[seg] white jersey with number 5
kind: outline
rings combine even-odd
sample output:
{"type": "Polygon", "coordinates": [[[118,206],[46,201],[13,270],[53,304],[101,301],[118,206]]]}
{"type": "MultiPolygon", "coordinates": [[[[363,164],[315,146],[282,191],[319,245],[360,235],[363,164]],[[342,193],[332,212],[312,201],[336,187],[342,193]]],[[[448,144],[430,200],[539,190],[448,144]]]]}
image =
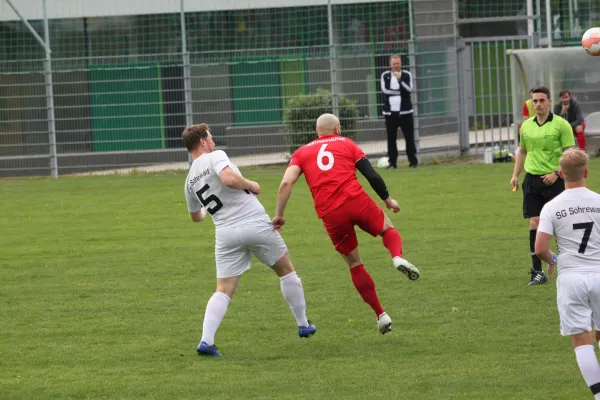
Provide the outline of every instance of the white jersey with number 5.
{"type": "Polygon", "coordinates": [[[600,272],[600,195],[586,188],[568,189],[546,204],[541,211],[538,231],[555,236],[559,252],[558,259],[559,274],[573,272],[600,272]]]}
{"type": "Polygon", "coordinates": [[[213,219],[216,229],[242,225],[254,219],[264,219],[266,215],[264,208],[255,195],[248,191],[229,188],[222,183],[218,175],[224,168],[229,167],[241,175],[239,170],[229,159],[224,151],[218,150],[210,153],[206,153],[197,158],[192,164],[185,183],[185,195],[189,212],[197,212],[204,206],[213,219]]]}

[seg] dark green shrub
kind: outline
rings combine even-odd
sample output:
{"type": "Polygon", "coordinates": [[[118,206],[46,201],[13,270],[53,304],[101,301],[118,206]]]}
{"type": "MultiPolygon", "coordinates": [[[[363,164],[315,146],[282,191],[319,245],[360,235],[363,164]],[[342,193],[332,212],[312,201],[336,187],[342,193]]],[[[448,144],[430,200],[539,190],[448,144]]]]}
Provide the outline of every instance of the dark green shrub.
{"type": "MultiPolygon", "coordinates": [[[[284,125],[291,154],[303,145],[308,143],[316,138],[316,121],[321,114],[333,112],[331,94],[329,91],[322,89],[317,89],[316,93],[307,95],[301,95],[290,100],[287,105],[284,115],[284,125]]],[[[339,102],[339,113],[338,117],[340,121],[342,135],[353,139],[355,135],[357,120],[359,116],[359,112],[355,101],[341,95],[338,96],[339,102]]]]}

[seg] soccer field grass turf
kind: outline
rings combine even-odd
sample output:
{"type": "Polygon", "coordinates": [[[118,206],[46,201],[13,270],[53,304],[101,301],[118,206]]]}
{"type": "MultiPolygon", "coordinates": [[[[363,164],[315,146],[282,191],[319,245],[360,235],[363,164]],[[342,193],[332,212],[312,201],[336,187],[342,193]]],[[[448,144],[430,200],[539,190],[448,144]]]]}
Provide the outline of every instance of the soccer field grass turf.
{"type": "MultiPolygon", "coordinates": [[[[361,255],[376,284],[381,302],[394,321],[392,333],[382,336],[377,332],[375,316],[354,289],[345,263],[335,251],[315,213],[304,179],[295,186],[283,235],[305,289],[309,318],[319,327],[316,335],[308,340],[298,338],[294,319],[280,292],[278,278],[257,260],[243,277],[215,340],[225,357],[216,360],[197,357],[195,349],[200,337],[204,308],[215,287],[213,222],[191,223],[182,193],[185,176],[67,177],[56,180],[0,181],[2,204],[0,278],[0,399],[299,399],[559,399],[592,397],[578,370],[569,339],[560,336],[555,296],[555,276],[546,285],[528,288],[530,261],[528,245],[528,226],[521,213],[522,194],[508,189],[512,165],[433,165],[382,172],[392,196],[400,202],[402,213],[390,216],[404,238],[404,256],[421,270],[421,278],[413,283],[392,268],[390,258],[380,239],[359,233],[361,255]]],[[[270,216],[274,211],[276,193],[282,172],[245,173],[262,185],[261,200],[270,216]]],[[[599,160],[591,160],[590,189],[600,188],[599,160]]]]}

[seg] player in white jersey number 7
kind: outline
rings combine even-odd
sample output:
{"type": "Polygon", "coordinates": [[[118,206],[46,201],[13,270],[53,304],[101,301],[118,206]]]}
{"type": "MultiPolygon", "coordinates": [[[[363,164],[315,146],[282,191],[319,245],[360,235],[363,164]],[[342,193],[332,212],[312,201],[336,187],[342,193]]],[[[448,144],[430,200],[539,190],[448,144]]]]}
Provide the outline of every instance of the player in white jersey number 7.
{"type": "Polygon", "coordinates": [[[307,320],[305,298],[302,284],[293,267],[285,244],[281,236],[274,228],[262,205],[254,195],[261,192],[258,183],[245,179],[223,151],[215,151],[215,145],[207,124],[189,125],[183,132],[182,139],[193,160],[184,188],[189,214],[194,223],[205,219],[206,213],[210,214],[215,225],[215,252],[217,287],[206,307],[201,341],[197,348],[198,355],[221,356],[214,343],[215,334],[225,314],[242,274],[250,268],[253,254],[261,261],[272,268],[279,278],[281,291],[295,317],[298,327],[298,335],[302,338],[308,338],[316,332],[316,327],[307,320]]]}
{"type": "Polygon", "coordinates": [[[538,257],[549,264],[549,275],[553,272],[555,265],[559,266],[557,282],[557,302],[560,320],[560,331],[563,336],[571,336],[577,362],[581,372],[595,399],[600,400],[600,365],[594,352],[594,339],[592,335],[592,322],[596,327],[600,327],[600,195],[586,188],[588,157],[584,151],[571,148],[564,152],[559,162],[561,176],[565,183],[565,191],[546,204],[541,210],[535,245],[535,252],[538,257]],[[558,256],[550,251],[551,236],[555,236],[559,252],[558,256]]]}

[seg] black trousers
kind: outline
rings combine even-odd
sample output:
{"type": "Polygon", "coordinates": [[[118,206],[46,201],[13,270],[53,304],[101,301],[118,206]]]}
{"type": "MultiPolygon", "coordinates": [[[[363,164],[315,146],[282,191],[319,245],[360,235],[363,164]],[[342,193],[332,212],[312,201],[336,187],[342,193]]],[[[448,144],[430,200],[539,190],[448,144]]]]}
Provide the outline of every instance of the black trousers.
{"type": "Polygon", "coordinates": [[[414,124],[413,113],[401,115],[396,112],[392,112],[392,114],[385,117],[385,121],[387,133],[388,149],[389,164],[396,167],[398,154],[397,143],[397,134],[398,128],[400,128],[405,139],[407,155],[410,165],[418,165],[418,160],[416,156],[416,149],[414,137],[414,124]]]}

